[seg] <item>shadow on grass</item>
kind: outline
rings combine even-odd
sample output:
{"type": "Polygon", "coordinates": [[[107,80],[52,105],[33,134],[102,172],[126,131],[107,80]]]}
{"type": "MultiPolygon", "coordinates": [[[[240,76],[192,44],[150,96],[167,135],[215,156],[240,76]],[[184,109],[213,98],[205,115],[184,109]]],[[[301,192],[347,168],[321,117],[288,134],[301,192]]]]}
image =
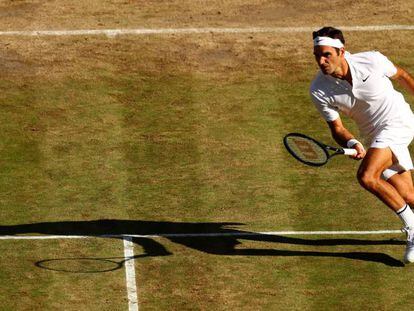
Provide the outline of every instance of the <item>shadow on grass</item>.
{"type": "MultiPolygon", "coordinates": [[[[252,232],[240,230],[235,228],[244,224],[237,223],[202,223],[120,220],[95,220],[91,221],[77,221],[49,222],[3,226],[0,226],[0,235],[38,234],[55,235],[95,236],[108,235],[170,235],[165,238],[175,243],[209,254],[234,256],[281,256],[285,257],[300,256],[343,258],[378,263],[393,267],[400,267],[405,266],[402,262],[384,253],[370,252],[334,252],[247,248],[240,249],[236,247],[241,244],[240,240],[246,240],[275,243],[278,248],[283,244],[313,246],[362,245],[370,246],[377,245],[404,245],[404,241],[390,240],[342,239],[309,239],[271,235],[256,234],[252,232]],[[171,234],[230,234],[226,236],[198,236],[194,237],[171,236],[171,234]]],[[[131,240],[143,248],[144,254],[128,259],[153,256],[166,256],[171,254],[158,239],[149,237],[135,237],[131,240]]],[[[94,271],[99,272],[111,271],[121,268],[125,260],[114,261],[114,268],[94,271]]],[[[53,262],[60,259],[46,259],[36,263],[38,267],[47,268],[44,264],[53,262]]],[[[82,258],[86,260],[101,260],[107,262],[113,258],[82,258]]],[[[70,260],[70,258],[61,258],[60,260],[70,260]]]]}

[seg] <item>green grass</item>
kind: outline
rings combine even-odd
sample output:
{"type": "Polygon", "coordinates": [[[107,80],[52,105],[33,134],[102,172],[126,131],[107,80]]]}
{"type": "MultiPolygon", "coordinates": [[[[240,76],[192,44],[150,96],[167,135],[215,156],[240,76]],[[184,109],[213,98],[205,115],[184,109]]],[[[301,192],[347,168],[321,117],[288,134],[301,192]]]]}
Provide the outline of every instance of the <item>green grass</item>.
{"type": "Polygon", "coordinates": [[[405,308],[407,301],[412,301],[413,297],[409,290],[402,290],[397,282],[409,282],[411,269],[388,266],[382,262],[374,262],[375,254],[389,254],[390,258],[399,256],[402,244],[393,245],[392,241],[376,246],[375,241],[386,241],[390,237],[382,236],[374,240],[364,239],[325,239],[321,237],[310,239],[292,238],[255,241],[239,239],[240,244],[233,249],[231,241],[224,238],[193,241],[193,247],[189,247],[189,241],[174,240],[175,244],[165,240],[160,240],[175,255],[155,258],[145,258],[137,264],[141,272],[138,278],[142,293],[146,293],[140,302],[150,310],[162,309],[175,310],[204,310],[210,308],[220,310],[231,310],[235,308],[246,310],[265,310],[272,309],[289,310],[308,309],[312,310],[325,309],[341,309],[348,308],[352,310],[364,309],[371,310],[393,309],[401,306],[405,308]],[[215,245],[216,254],[206,254],[209,245],[215,245]],[[380,296],[374,297],[374,292],[380,296]],[[400,302],[405,298],[405,303],[400,302]]]}
{"type": "Polygon", "coordinates": [[[73,310],[127,310],[125,279],[125,272],[123,268],[112,271],[108,279],[108,273],[99,273],[94,271],[117,268],[117,265],[98,259],[103,258],[118,258],[113,261],[122,260],[122,241],[92,239],[90,240],[63,240],[1,241],[0,250],[3,255],[0,267],[0,281],[2,285],[0,296],[2,310],[54,310],[58,309],[73,310]],[[36,267],[37,262],[44,268],[36,267]],[[87,260],[87,258],[97,258],[97,260],[87,260]]]}

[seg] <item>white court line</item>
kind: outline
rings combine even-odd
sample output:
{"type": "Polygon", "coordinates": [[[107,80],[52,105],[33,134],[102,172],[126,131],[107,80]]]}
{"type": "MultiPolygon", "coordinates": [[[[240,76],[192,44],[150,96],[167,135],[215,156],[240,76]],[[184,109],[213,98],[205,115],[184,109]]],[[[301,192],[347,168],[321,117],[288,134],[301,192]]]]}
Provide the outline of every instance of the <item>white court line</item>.
{"type": "Polygon", "coordinates": [[[127,288],[128,298],[129,311],[138,311],[138,299],[136,283],[135,270],[134,252],[133,248],[134,246],[131,237],[124,237],[123,241],[124,243],[125,270],[126,276],[126,284],[127,288]]]}
{"type": "Polygon", "coordinates": [[[37,235],[33,236],[25,235],[0,235],[0,240],[33,240],[60,239],[84,239],[94,237],[92,236],[70,235],[37,235]]]}
{"type": "MultiPolygon", "coordinates": [[[[34,30],[12,31],[0,31],[0,36],[33,36],[37,37],[42,36],[72,36],[95,35],[105,35],[109,37],[112,37],[120,35],[143,35],[166,34],[193,34],[216,33],[280,33],[303,32],[311,32],[321,27],[319,25],[314,27],[257,27],[235,28],[203,27],[205,28],[149,28],[127,29],[90,29],[68,30],[34,30]]],[[[364,26],[338,26],[336,27],[344,31],[383,31],[406,30],[414,30],[414,25],[368,25],[364,26]]]]}
{"type": "Polygon", "coordinates": [[[402,233],[402,230],[379,230],[375,231],[283,231],[261,232],[232,232],[210,233],[194,233],[172,234],[141,235],[128,235],[132,237],[143,238],[147,237],[156,238],[170,238],[203,237],[228,237],[237,236],[241,237],[245,236],[276,235],[337,235],[370,235],[391,234],[402,233]]]}
{"type": "Polygon", "coordinates": [[[257,232],[228,232],[206,233],[182,233],[172,234],[166,233],[141,235],[131,234],[120,234],[114,235],[110,234],[106,235],[91,235],[87,236],[81,235],[37,235],[33,236],[25,235],[0,235],[0,240],[30,240],[61,239],[75,239],[98,238],[134,238],[132,237],[141,238],[170,238],[203,237],[214,237],[249,236],[272,235],[346,235],[370,235],[393,234],[402,233],[402,230],[382,230],[358,231],[344,230],[346,231],[279,231],[257,232]]]}

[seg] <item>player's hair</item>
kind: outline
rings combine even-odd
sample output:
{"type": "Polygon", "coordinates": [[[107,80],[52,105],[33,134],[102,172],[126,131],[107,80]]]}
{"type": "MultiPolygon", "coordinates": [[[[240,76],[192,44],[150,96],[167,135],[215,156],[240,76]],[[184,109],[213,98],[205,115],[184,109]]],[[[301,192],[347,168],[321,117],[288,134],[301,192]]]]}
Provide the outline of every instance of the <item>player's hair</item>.
{"type": "MultiPolygon", "coordinates": [[[[312,35],[314,40],[316,37],[320,37],[324,36],[325,37],[329,37],[333,39],[339,39],[345,46],[345,40],[342,31],[333,27],[329,26],[327,26],[315,31],[314,31],[312,35]]],[[[338,55],[339,55],[339,49],[337,48],[334,49],[336,50],[338,55]]]]}
{"type": "Polygon", "coordinates": [[[345,40],[342,31],[333,27],[327,26],[313,32],[313,39],[314,39],[319,36],[323,36],[332,38],[333,39],[339,39],[345,46],[345,40]]]}

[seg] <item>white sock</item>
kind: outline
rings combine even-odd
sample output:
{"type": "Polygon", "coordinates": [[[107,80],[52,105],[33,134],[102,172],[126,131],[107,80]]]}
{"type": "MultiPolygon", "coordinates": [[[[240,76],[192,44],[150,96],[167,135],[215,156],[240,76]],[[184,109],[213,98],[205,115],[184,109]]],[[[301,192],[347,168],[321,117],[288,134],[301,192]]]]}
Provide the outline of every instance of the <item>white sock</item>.
{"type": "Polygon", "coordinates": [[[414,228],[414,214],[409,205],[407,203],[406,205],[397,211],[396,212],[397,214],[404,224],[405,228],[406,227],[414,228]]]}

